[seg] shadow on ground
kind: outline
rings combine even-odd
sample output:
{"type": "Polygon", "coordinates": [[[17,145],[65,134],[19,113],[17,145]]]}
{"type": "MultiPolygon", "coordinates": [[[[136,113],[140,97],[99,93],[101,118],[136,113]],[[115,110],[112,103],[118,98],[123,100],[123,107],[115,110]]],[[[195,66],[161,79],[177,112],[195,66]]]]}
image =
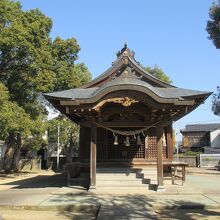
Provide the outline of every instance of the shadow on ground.
{"type": "MultiPolygon", "coordinates": [[[[50,202],[53,203],[62,203],[69,202],[74,204],[75,198],[79,196],[83,197],[82,201],[78,200],[81,205],[86,204],[94,205],[101,204],[101,207],[98,215],[98,219],[104,219],[102,220],[113,219],[176,219],[184,219],[190,220],[199,219],[203,217],[217,217],[214,219],[220,219],[220,209],[208,209],[202,204],[198,200],[198,203],[182,200],[177,201],[167,198],[166,200],[160,201],[155,202],[155,199],[148,196],[140,195],[111,196],[102,196],[93,194],[85,193],[80,193],[78,194],[68,194],[52,198],[50,202]]],[[[67,217],[71,215],[71,213],[61,210],[59,214],[67,217]]],[[[68,211],[68,204],[67,209],[68,211]]]]}
{"type": "Polygon", "coordinates": [[[64,174],[57,174],[53,175],[40,175],[33,177],[24,179],[24,180],[13,181],[13,178],[11,182],[3,184],[0,184],[1,185],[16,185],[16,186],[11,188],[16,189],[33,188],[37,188],[56,187],[62,187],[66,185],[66,175],[64,174]]]}
{"type": "Polygon", "coordinates": [[[9,179],[9,178],[12,179],[16,178],[24,174],[37,174],[37,171],[33,172],[32,170],[32,172],[24,171],[19,171],[21,172],[14,173],[10,173],[0,172],[0,180],[9,179]]]}

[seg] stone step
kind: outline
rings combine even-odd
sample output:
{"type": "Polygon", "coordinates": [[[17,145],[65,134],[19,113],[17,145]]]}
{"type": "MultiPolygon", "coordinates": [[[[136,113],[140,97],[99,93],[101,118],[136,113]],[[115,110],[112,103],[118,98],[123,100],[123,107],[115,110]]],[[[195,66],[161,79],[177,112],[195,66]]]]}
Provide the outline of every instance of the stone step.
{"type": "Polygon", "coordinates": [[[126,183],[130,185],[133,184],[157,184],[157,179],[144,178],[134,179],[101,179],[97,178],[96,180],[98,185],[104,184],[102,185],[107,184],[113,184],[111,185],[117,184],[115,185],[119,184],[123,184],[126,183]]]}
{"type": "Polygon", "coordinates": [[[98,179],[96,180],[97,184],[117,184],[115,185],[120,184],[118,185],[123,184],[129,184],[127,185],[134,184],[142,184],[142,181],[144,180],[140,179],[131,179],[133,180],[127,179],[123,179],[113,180],[109,179],[105,180],[100,180],[98,179]]]}
{"type": "Polygon", "coordinates": [[[157,170],[157,168],[149,167],[150,168],[143,167],[145,168],[138,168],[136,169],[147,170],[157,170]]]}
{"type": "Polygon", "coordinates": [[[122,194],[120,193],[125,193],[127,194],[131,192],[132,193],[142,194],[143,196],[143,191],[144,191],[148,192],[149,190],[148,186],[132,186],[128,187],[122,186],[105,186],[103,187],[97,186],[96,189],[97,192],[104,192],[102,193],[107,194],[110,193],[111,195],[113,191],[115,195],[115,193],[118,194],[116,193],[122,194]]]}
{"type": "Polygon", "coordinates": [[[115,185],[109,184],[104,184],[106,185],[101,184],[101,185],[97,183],[97,185],[96,183],[97,188],[103,189],[101,188],[114,188],[112,189],[117,188],[125,188],[123,189],[130,188],[138,188],[142,189],[140,188],[148,189],[149,187],[149,185],[144,184],[136,185],[138,184],[132,185],[126,184],[122,185],[124,184],[113,184],[115,185]]]}
{"type": "Polygon", "coordinates": [[[111,173],[107,174],[98,174],[100,173],[96,174],[96,178],[109,178],[107,179],[112,178],[118,178],[116,179],[121,178],[129,178],[127,179],[131,178],[135,179],[136,178],[139,176],[141,177],[144,175],[130,174],[129,175],[123,174],[109,174],[111,173]]]}
{"type": "Polygon", "coordinates": [[[130,175],[134,175],[138,172],[96,172],[97,175],[101,174],[100,175],[102,174],[107,175],[112,175],[110,174],[115,175],[124,175],[129,176],[130,175]]]}
{"type": "Polygon", "coordinates": [[[106,178],[100,177],[102,178],[98,177],[95,179],[98,181],[117,181],[115,182],[120,181],[136,181],[134,180],[141,181],[142,179],[143,178],[138,178],[124,177],[120,177],[116,178],[118,177],[110,178],[106,178]]]}
{"type": "Polygon", "coordinates": [[[121,180],[127,179],[125,180],[136,179],[140,179],[144,177],[144,174],[140,173],[97,173],[96,176],[97,179],[102,179],[100,180],[104,179],[117,180],[123,179],[121,180]]]}
{"type": "Polygon", "coordinates": [[[152,178],[157,177],[157,173],[155,174],[156,173],[152,174],[147,174],[149,173],[145,174],[147,173],[141,173],[144,178],[149,177],[147,178],[152,178]]]}
{"type": "Polygon", "coordinates": [[[157,172],[157,170],[146,170],[144,169],[139,172],[157,172]]]}
{"type": "Polygon", "coordinates": [[[150,169],[152,170],[147,169],[143,169],[140,171],[145,172],[157,172],[157,170],[154,170],[150,169]]]}
{"type": "Polygon", "coordinates": [[[155,175],[156,174],[157,176],[157,172],[149,172],[143,171],[139,173],[141,173],[151,175],[155,175]]]}
{"type": "Polygon", "coordinates": [[[157,179],[157,174],[155,175],[143,175],[143,178],[146,179],[146,178],[149,179],[157,179]]]}
{"type": "Polygon", "coordinates": [[[118,169],[114,170],[110,169],[102,170],[97,169],[96,172],[97,173],[129,173],[127,174],[132,173],[137,173],[142,171],[140,170],[122,170],[118,169]]]}
{"type": "MultiPolygon", "coordinates": [[[[123,190],[123,191],[136,190],[138,191],[138,189],[143,190],[154,189],[154,191],[157,187],[157,169],[150,167],[152,168],[97,168],[96,177],[96,185],[98,189],[103,190],[111,190],[117,189],[118,191],[123,190]]],[[[79,177],[87,177],[88,180],[89,178],[89,173],[84,173],[79,177]]]]}

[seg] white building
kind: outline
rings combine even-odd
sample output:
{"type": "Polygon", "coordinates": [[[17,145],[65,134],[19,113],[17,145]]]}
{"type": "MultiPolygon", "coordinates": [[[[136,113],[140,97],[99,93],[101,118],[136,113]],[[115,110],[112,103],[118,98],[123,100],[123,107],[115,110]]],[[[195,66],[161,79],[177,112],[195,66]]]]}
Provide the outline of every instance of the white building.
{"type": "Polygon", "coordinates": [[[211,131],[210,132],[210,144],[212,148],[220,148],[220,128],[216,128],[218,129],[215,129],[211,131]]]}

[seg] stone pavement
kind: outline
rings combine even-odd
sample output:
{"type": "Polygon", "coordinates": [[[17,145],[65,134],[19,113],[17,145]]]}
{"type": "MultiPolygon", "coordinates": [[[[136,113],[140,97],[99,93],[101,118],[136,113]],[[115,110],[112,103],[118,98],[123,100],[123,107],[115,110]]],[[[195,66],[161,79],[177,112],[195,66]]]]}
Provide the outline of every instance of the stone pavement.
{"type": "Polygon", "coordinates": [[[64,187],[66,178],[62,175],[49,172],[20,176],[16,178],[8,178],[0,179],[0,212],[4,219],[26,219],[31,216],[31,220],[38,219],[95,219],[98,210],[101,205],[98,219],[191,219],[220,219],[220,172],[215,170],[214,171],[189,168],[185,186],[168,184],[166,187],[166,192],[158,192],[146,190],[145,192],[139,191],[132,189],[121,191],[116,191],[101,190],[97,189],[93,191],[88,191],[79,187],[64,187]]]}

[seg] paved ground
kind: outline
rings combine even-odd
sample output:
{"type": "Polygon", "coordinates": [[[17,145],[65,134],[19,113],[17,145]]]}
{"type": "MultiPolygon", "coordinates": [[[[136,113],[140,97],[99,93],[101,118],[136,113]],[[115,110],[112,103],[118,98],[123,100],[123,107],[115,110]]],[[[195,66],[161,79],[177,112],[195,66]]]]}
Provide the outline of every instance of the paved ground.
{"type": "Polygon", "coordinates": [[[220,219],[220,172],[215,170],[209,170],[189,168],[185,186],[177,185],[166,185],[167,191],[162,193],[151,191],[142,192],[137,190],[121,191],[114,190],[114,194],[106,190],[102,190],[87,191],[81,188],[69,187],[64,187],[65,183],[65,176],[60,174],[55,174],[50,171],[46,171],[38,173],[25,174],[18,176],[0,177],[0,215],[5,219],[30,219],[30,215],[32,220],[37,219],[95,219],[97,208],[101,205],[98,219],[191,219],[220,219]]]}

